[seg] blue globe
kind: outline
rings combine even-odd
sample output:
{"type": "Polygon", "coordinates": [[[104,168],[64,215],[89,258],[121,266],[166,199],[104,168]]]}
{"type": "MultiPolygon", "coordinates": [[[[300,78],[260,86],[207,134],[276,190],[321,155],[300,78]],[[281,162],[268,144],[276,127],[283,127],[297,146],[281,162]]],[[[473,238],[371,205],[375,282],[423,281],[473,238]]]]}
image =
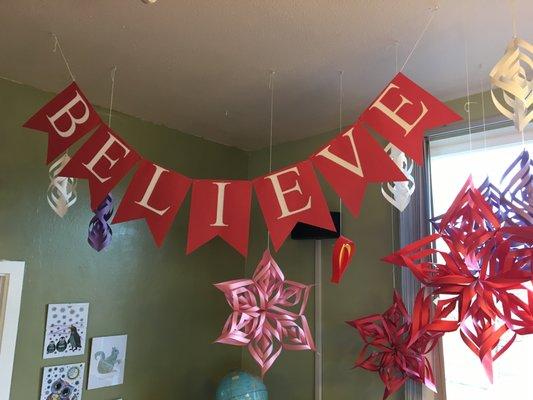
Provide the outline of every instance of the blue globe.
{"type": "Polygon", "coordinates": [[[266,387],[260,379],[245,372],[233,372],[222,379],[216,393],[216,400],[268,400],[268,395],[266,387]]]}

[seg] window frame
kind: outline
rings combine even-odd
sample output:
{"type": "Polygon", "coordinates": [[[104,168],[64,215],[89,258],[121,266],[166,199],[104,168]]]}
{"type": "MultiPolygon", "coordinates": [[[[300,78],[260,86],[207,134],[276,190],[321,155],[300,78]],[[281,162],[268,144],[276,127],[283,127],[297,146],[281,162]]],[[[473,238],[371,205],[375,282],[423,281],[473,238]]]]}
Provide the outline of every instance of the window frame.
{"type": "Polygon", "coordinates": [[[3,278],[0,283],[4,286],[0,292],[1,297],[0,302],[0,317],[1,321],[0,338],[0,399],[9,399],[13,369],[20,313],[25,263],[21,261],[12,261],[0,260],[0,274],[3,278]]]}
{"type": "MultiPolygon", "coordinates": [[[[438,129],[427,132],[424,139],[424,166],[415,164],[413,170],[413,176],[415,180],[416,189],[407,208],[402,213],[396,212],[398,241],[401,248],[431,233],[431,225],[429,221],[433,216],[430,143],[435,140],[441,140],[447,138],[479,133],[496,129],[512,126],[514,122],[502,116],[497,116],[484,120],[472,121],[469,128],[468,123],[464,121],[448,125],[438,129]]],[[[411,380],[407,381],[405,387],[405,398],[412,400],[446,400],[446,385],[442,341],[440,339],[438,344],[429,357],[433,370],[437,386],[438,393],[436,394],[428,390],[422,385],[411,380]]],[[[421,285],[408,268],[402,268],[400,277],[402,296],[408,311],[412,312],[415,297],[421,285]]]]}

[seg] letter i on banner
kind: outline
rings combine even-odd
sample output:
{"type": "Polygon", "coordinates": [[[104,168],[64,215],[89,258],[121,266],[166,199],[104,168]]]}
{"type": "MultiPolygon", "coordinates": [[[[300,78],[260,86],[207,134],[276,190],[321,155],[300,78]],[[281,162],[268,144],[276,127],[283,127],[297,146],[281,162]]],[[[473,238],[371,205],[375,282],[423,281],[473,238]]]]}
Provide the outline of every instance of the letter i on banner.
{"type": "Polygon", "coordinates": [[[276,251],[279,249],[296,224],[301,222],[334,231],[335,228],[329,212],[328,207],[313,169],[311,162],[307,160],[303,162],[256,179],[253,183],[264,218],[276,251]]]}
{"type": "Polygon", "coordinates": [[[374,182],[405,181],[406,179],[402,172],[384,151],[377,141],[371,136],[369,132],[358,123],[357,123],[339,135],[311,157],[313,164],[322,174],[354,216],[358,215],[367,185],[374,182]]]}
{"type": "Polygon", "coordinates": [[[166,169],[146,160],[142,160],[122,200],[113,220],[113,224],[138,219],[145,218],[157,246],[161,246],[178,212],[191,184],[190,179],[176,172],[166,169]]]}
{"type": "Polygon", "coordinates": [[[252,185],[250,181],[228,181],[206,180],[195,180],[193,183],[188,235],[187,255],[215,237],[219,236],[244,256],[247,256],[248,248],[252,185]]]}
{"type": "Polygon", "coordinates": [[[103,123],[97,130],[82,146],[60,172],[60,176],[88,179],[91,199],[91,207],[94,211],[106,196],[133,167],[141,159],[136,151],[131,148],[114,132],[103,123]]]}
{"type": "Polygon", "coordinates": [[[65,89],[44,106],[23,125],[24,127],[48,133],[48,139],[47,164],[51,162],[81,138],[102,123],[100,118],[92,106],[74,81],[65,89]]]}
{"type": "Polygon", "coordinates": [[[462,118],[443,103],[399,72],[390,83],[360,117],[359,121],[369,125],[378,133],[398,147],[419,164],[423,164],[423,138],[426,130],[461,120],[462,118]]]}

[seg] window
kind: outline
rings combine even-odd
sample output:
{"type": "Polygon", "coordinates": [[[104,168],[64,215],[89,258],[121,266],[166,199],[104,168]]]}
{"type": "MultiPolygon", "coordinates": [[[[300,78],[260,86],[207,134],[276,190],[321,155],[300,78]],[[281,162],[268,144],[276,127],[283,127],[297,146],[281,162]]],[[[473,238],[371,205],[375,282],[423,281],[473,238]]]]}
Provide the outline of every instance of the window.
{"type": "MultiPolygon", "coordinates": [[[[498,185],[503,172],[524,148],[521,137],[512,126],[502,127],[482,132],[478,132],[471,136],[464,132],[455,136],[442,134],[430,138],[429,144],[431,179],[431,192],[433,215],[439,215],[445,212],[470,174],[478,187],[488,176],[493,184],[498,185]]],[[[533,372],[533,335],[518,336],[512,346],[494,364],[494,384],[490,384],[478,359],[463,342],[458,332],[445,334],[442,341],[443,364],[444,368],[441,378],[445,380],[445,392],[439,395],[438,400],[457,400],[476,399],[491,400],[533,398],[533,387],[530,382],[533,372]]],[[[526,132],[525,148],[533,155],[533,128],[526,132]]]]}
{"type": "Polygon", "coordinates": [[[0,399],[9,399],[9,395],[10,389],[18,326],[24,269],[24,262],[0,261],[0,399]]]}

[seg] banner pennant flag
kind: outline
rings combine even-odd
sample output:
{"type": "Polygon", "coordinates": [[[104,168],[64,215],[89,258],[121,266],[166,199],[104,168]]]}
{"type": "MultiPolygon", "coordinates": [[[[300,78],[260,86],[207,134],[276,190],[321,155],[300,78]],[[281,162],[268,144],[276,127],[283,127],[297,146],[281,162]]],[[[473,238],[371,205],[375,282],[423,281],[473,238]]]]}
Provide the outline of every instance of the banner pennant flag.
{"type": "Polygon", "coordinates": [[[399,72],[372,104],[366,110],[358,120],[368,125],[378,133],[404,152],[420,165],[423,163],[423,138],[426,130],[461,120],[462,118],[443,103],[399,72]]]}
{"type": "Polygon", "coordinates": [[[193,184],[187,246],[187,255],[218,235],[246,258],[248,249],[252,186],[250,181],[228,181],[206,180],[195,180],[193,184]]]}
{"type": "Polygon", "coordinates": [[[103,123],[96,131],[82,146],[60,172],[60,176],[88,179],[91,199],[91,207],[94,211],[108,194],[133,167],[140,159],[138,153],[130,147],[114,132],[103,123]]]}
{"type": "Polygon", "coordinates": [[[322,174],[354,216],[358,216],[367,184],[373,182],[406,181],[406,179],[402,172],[384,151],[378,143],[365,128],[356,123],[331,141],[323,148],[311,157],[313,164],[322,174]]]}
{"type": "Polygon", "coordinates": [[[252,182],[268,229],[276,251],[280,248],[286,238],[297,223],[301,222],[334,231],[335,228],[329,212],[327,204],[322,192],[310,161],[306,160],[302,162],[256,179],[252,182]]]}
{"type": "Polygon", "coordinates": [[[85,135],[102,123],[100,118],[94,109],[75,82],[73,82],[44,106],[23,125],[24,127],[48,133],[48,150],[46,163],[48,164],[64,152],[73,144],[85,135]]]}
{"type": "Polygon", "coordinates": [[[158,248],[162,245],[165,238],[179,210],[192,182],[190,179],[176,172],[166,169],[143,159],[131,182],[113,220],[113,224],[145,218],[158,248]]]}

